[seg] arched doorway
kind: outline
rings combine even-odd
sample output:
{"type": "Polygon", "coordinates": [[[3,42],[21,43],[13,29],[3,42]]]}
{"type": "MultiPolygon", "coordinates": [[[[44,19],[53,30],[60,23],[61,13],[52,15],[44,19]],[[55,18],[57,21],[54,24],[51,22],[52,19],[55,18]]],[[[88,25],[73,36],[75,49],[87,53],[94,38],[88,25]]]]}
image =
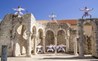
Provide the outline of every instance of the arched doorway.
{"type": "Polygon", "coordinates": [[[43,45],[43,31],[44,30],[40,29],[38,30],[39,40],[38,43],[39,41],[38,45],[43,45]]]}
{"type": "Polygon", "coordinates": [[[13,56],[17,56],[21,55],[26,54],[26,40],[27,42],[26,37],[26,26],[24,25],[19,25],[15,27],[15,31],[13,33],[13,38],[16,39],[16,40],[13,45],[13,56]]]}
{"type": "MultiPolygon", "coordinates": [[[[26,54],[26,40],[27,42],[26,37],[26,26],[24,25],[20,25],[21,29],[20,28],[21,32],[20,30],[21,34],[20,32],[20,38],[18,39],[20,39],[19,43],[20,45],[20,49],[21,55],[26,54]]],[[[18,30],[18,29],[17,28],[17,30],[18,30]]]]}
{"type": "Polygon", "coordinates": [[[47,53],[48,48],[47,47],[47,46],[51,46],[55,45],[55,40],[53,31],[49,30],[46,32],[45,44],[46,48],[45,47],[47,53]]]}
{"type": "Polygon", "coordinates": [[[65,34],[66,33],[62,30],[59,30],[57,34],[57,45],[62,44],[66,45],[65,34]]]}
{"type": "Polygon", "coordinates": [[[83,30],[84,32],[83,33],[85,42],[84,40],[84,48],[85,46],[84,50],[84,54],[86,54],[87,55],[92,53],[92,43],[93,39],[92,41],[93,36],[92,35],[93,31],[92,27],[93,28],[92,24],[90,22],[86,21],[85,21],[83,25],[83,30]]]}
{"type": "Polygon", "coordinates": [[[54,35],[53,31],[49,30],[46,32],[46,45],[47,45],[53,44],[53,46],[55,42],[54,41],[54,35]]]}
{"type": "MultiPolygon", "coordinates": [[[[82,57],[85,55],[86,48],[89,49],[86,47],[88,43],[87,44],[84,42],[88,42],[85,40],[87,40],[85,36],[86,35],[83,28],[85,28],[84,23],[87,22],[91,24],[91,30],[93,30],[91,33],[92,33],[91,36],[92,40],[90,45],[92,46],[88,48],[91,48],[92,52],[91,51],[92,54],[90,55],[97,57],[96,53],[97,55],[97,48],[96,44],[98,44],[96,42],[97,38],[96,40],[97,34],[96,30],[97,32],[97,28],[96,24],[97,26],[96,22],[98,22],[93,20],[95,19],[90,20],[92,19],[80,19],[78,22],[78,34],[77,32],[79,39],[78,38],[79,43],[78,41],[79,45],[79,56],[82,57]],[[96,33],[95,34],[95,32],[96,32],[96,33]]],[[[86,31],[88,31],[90,33],[89,31],[87,26],[86,31]]],[[[88,38],[87,36],[88,40],[90,39],[88,38]]],[[[89,26],[90,26],[90,25],[89,24],[89,26]]],[[[88,50],[87,51],[88,53],[88,50]]]]}
{"type": "MultiPolygon", "coordinates": [[[[57,34],[57,46],[61,46],[61,47],[63,50],[64,51],[60,50],[63,52],[67,51],[66,50],[66,43],[65,34],[64,30],[59,30],[57,34]]],[[[57,51],[59,52],[58,49],[57,51]]]]}

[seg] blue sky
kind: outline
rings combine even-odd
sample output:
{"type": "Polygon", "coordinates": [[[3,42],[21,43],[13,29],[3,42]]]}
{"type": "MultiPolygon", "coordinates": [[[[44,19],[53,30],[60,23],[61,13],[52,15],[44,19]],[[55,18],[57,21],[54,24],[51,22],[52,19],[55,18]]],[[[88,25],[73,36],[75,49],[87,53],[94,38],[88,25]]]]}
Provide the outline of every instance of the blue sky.
{"type": "Polygon", "coordinates": [[[18,5],[19,7],[19,5],[26,9],[29,13],[33,13],[36,19],[39,20],[48,20],[51,18],[47,17],[53,12],[56,14],[57,18],[56,18],[57,20],[66,19],[77,19],[81,18],[81,17],[83,14],[84,13],[80,11],[79,8],[84,8],[86,6],[90,8],[94,8],[94,10],[90,12],[94,18],[97,17],[98,17],[98,6],[97,8],[98,4],[98,0],[0,0],[0,6],[1,4],[0,9],[0,18],[2,19],[4,16],[5,15],[9,13],[13,13],[16,12],[11,9],[13,8],[17,8],[18,5]]]}

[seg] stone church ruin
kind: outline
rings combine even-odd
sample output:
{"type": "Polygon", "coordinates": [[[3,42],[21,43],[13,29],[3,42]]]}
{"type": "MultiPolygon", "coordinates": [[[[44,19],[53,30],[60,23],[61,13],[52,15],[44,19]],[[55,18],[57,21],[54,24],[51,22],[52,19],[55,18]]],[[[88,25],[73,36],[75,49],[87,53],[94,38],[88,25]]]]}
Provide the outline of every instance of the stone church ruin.
{"type": "Polygon", "coordinates": [[[58,24],[54,21],[48,21],[42,20],[36,21],[35,17],[31,14],[25,14],[21,17],[18,17],[13,14],[7,14],[0,23],[0,56],[1,54],[1,46],[3,45],[7,45],[8,52],[7,50],[8,56],[20,56],[22,55],[29,56],[37,54],[40,54],[41,51],[41,54],[47,54],[52,53],[56,54],[61,53],[78,55],[78,56],[82,57],[86,54],[89,54],[93,56],[98,57],[98,25],[98,19],[96,18],[87,19],[83,19],[61,20],[57,20],[58,24]]]}

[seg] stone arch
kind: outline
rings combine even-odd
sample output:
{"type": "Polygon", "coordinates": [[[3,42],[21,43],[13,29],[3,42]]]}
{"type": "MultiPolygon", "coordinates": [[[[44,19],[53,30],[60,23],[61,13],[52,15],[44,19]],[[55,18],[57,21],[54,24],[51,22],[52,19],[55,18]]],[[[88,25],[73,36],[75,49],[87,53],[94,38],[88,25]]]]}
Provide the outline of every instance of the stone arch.
{"type": "Polygon", "coordinates": [[[53,32],[55,34],[56,33],[53,29],[49,28],[47,29],[46,29],[45,33],[49,30],[53,32]]]}
{"type": "Polygon", "coordinates": [[[20,49],[18,47],[17,51],[19,49],[20,51],[20,55],[26,54],[26,26],[22,24],[18,26],[16,26],[16,36],[17,34],[16,38],[17,36],[16,42],[17,40],[16,45],[17,48],[17,44],[19,44],[20,48],[20,49]]]}
{"type": "Polygon", "coordinates": [[[47,45],[53,44],[54,46],[55,42],[54,33],[52,30],[47,30],[46,35],[46,39],[45,37],[46,41],[45,44],[46,42],[46,46],[47,45]]]}
{"type": "Polygon", "coordinates": [[[65,34],[66,32],[66,30],[62,28],[61,28],[57,30],[57,34],[60,30],[64,31],[65,34]]]}
{"type": "Polygon", "coordinates": [[[39,38],[38,36],[39,41],[39,45],[43,45],[43,29],[39,29],[38,32],[39,38]]]}
{"type": "Polygon", "coordinates": [[[19,39],[20,49],[21,55],[26,54],[26,43],[27,39],[26,34],[26,26],[24,25],[20,25],[18,28],[20,29],[17,29],[18,34],[20,35],[19,37],[20,41],[19,39]]]}
{"type": "Polygon", "coordinates": [[[62,44],[66,45],[65,32],[62,28],[61,30],[58,30],[57,35],[57,45],[62,44]]]}
{"type": "Polygon", "coordinates": [[[83,29],[84,41],[85,39],[84,44],[85,48],[84,49],[84,53],[87,54],[92,54],[92,44],[93,38],[92,40],[93,36],[93,28],[95,25],[93,21],[87,20],[83,22],[83,29]]]}
{"type": "Polygon", "coordinates": [[[97,52],[96,48],[97,50],[96,43],[97,45],[96,41],[97,37],[96,39],[98,33],[96,32],[97,30],[97,23],[95,22],[98,22],[96,19],[80,19],[78,22],[78,32],[79,40],[78,38],[79,42],[79,56],[83,57],[84,55],[84,51],[86,47],[83,45],[86,43],[84,43],[86,39],[85,35],[83,31],[83,26],[84,28],[83,23],[84,25],[85,21],[89,21],[92,26],[92,31],[93,29],[92,33],[92,37],[91,37],[93,41],[91,43],[91,48],[90,46],[92,53],[91,51],[91,55],[97,57],[97,52]],[[85,39],[84,40],[84,38],[85,38],[85,39]]]}
{"type": "Polygon", "coordinates": [[[65,34],[64,30],[59,30],[57,33],[57,46],[62,45],[64,48],[66,52],[66,45],[68,44],[66,38],[64,38],[68,36],[65,36],[65,34]]]}
{"type": "Polygon", "coordinates": [[[22,24],[16,24],[18,25],[14,26],[13,31],[13,35],[12,33],[13,37],[11,37],[15,40],[13,44],[13,56],[17,56],[21,55],[26,54],[26,43],[25,45],[26,41],[26,38],[25,40],[26,34],[26,26],[22,24]],[[18,52],[16,51],[18,50],[18,52]],[[18,49],[17,48],[18,46],[18,49]]]}

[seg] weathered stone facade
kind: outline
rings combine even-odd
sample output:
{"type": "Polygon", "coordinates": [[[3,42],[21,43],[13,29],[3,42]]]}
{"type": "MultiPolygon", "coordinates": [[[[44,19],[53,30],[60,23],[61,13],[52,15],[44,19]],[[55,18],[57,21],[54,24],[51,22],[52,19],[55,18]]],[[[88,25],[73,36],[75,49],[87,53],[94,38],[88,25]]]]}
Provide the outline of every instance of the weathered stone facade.
{"type": "MultiPolygon", "coordinates": [[[[48,22],[48,20],[46,23],[42,23],[37,21],[36,20],[32,14],[26,14],[24,15],[20,18],[19,18],[16,16],[12,14],[8,14],[8,16],[7,14],[1,22],[0,25],[0,56],[1,54],[1,46],[3,45],[7,45],[8,47],[8,56],[18,56],[22,55],[31,56],[33,54],[37,54],[36,52],[36,48],[38,45],[42,45],[43,47],[44,53],[46,53],[46,49],[48,49],[45,47],[51,44],[56,46],[62,44],[66,46],[65,49],[66,50],[65,53],[69,53],[80,54],[78,55],[83,56],[85,54],[90,54],[94,56],[98,57],[97,46],[98,42],[97,44],[97,35],[98,37],[97,29],[98,31],[97,26],[97,21],[98,19],[90,19],[88,20],[91,20],[91,25],[86,26],[87,25],[84,25],[85,21],[87,21],[88,19],[83,20],[83,19],[78,21],[76,25],[72,25],[69,23],[57,23],[53,21],[48,22]],[[90,27],[89,29],[90,31],[88,32],[86,28],[89,28],[87,27],[89,26],[90,27]],[[82,25],[83,25],[85,26],[83,27],[82,25]]],[[[57,53],[57,51],[54,52],[57,53]]]]}
{"type": "Polygon", "coordinates": [[[27,54],[27,56],[30,56],[31,54],[31,42],[32,28],[35,24],[31,24],[34,23],[36,23],[34,16],[31,14],[24,15],[23,17],[19,18],[16,16],[12,14],[7,14],[9,15],[6,15],[0,25],[0,45],[7,45],[8,47],[8,55],[11,56],[18,56],[22,54],[27,54]]]}

